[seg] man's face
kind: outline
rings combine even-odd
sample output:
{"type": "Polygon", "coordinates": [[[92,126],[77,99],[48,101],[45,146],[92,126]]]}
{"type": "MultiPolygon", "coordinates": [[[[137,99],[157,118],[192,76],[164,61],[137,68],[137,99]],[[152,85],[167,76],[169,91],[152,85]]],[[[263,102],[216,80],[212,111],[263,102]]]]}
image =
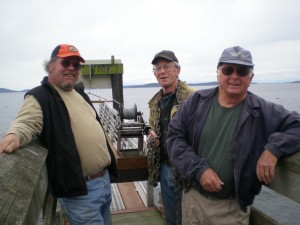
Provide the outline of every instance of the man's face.
{"type": "Polygon", "coordinates": [[[225,63],[218,67],[217,74],[217,78],[220,88],[220,94],[224,94],[228,97],[235,97],[233,98],[240,97],[244,97],[251,82],[254,75],[253,70],[249,67],[241,65],[225,63]]]}
{"type": "Polygon", "coordinates": [[[163,90],[173,89],[173,86],[175,89],[177,82],[180,71],[180,68],[175,66],[174,62],[170,62],[165,60],[160,60],[154,65],[153,70],[155,76],[159,84],[162,86],[163,90]]]}
{"type": "Polygon", "coordinates": [[[78,57],[76,57],[70,56],[72,57],[62,58],[58,58],[53,62],[49,63],[49,74],[48,78],[49,82],[57,86],[66,91],[71,91],[74,87],[77,80],[78,80],[80,67],[80,62],[78,57]]]}

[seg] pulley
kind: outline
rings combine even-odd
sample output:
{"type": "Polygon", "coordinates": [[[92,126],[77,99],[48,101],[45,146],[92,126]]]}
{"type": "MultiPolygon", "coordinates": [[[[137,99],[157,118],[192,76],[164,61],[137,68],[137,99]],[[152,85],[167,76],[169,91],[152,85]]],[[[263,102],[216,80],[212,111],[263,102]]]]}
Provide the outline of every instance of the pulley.
{"type": "Polygon", "coordinates": [[[137,111],[137,107],[135,103],[133,108],[125,108],[121,106],[119,109],[119,116],[122,122],[124,119],[129,120],[134,120],[135,122],[139,122],[143,123],[144,122],[142,117],[142,113],[139,111],[137,111]]]}

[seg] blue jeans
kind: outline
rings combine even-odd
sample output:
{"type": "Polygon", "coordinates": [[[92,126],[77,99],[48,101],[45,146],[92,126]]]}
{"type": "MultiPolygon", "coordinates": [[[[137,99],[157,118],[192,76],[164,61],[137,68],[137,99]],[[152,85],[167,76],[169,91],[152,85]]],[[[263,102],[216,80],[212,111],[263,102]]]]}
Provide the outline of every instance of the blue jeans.
{"type": "Polygon", "coordinates": [[[81,196],[68,198],[58,198],[59,202],[64,211],[67,215],[71,225],[111,225],[112,223],[110,211],[110,207],[112,199],[111,195],[110,180],[108,171],[106,171],[105,175],[101,177],[87,181],[86,183],[89,194],[81,196]]]}
{"type": "MultiPolygon", "coordinates": [[[[161,192],[164,209],[166,220],[166,224],[169,225],[179,225],[182,223],[178,224],[177,221],[177,208],[178,210],[177,203],[177,194],[175,185],[173,179],[173,174],[172,167],[164,163],[160,163],[160,182],[161,192]]],[[[181,200],[182,196],[182,192],[180,195],[180,202],[181,200]]]]}

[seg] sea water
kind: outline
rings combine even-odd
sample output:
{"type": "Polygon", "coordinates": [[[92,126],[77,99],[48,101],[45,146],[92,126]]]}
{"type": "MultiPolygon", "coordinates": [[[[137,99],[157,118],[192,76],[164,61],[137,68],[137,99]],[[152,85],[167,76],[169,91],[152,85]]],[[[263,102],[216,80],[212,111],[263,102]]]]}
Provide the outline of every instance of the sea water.
{"type": "MultiPolygon", "coordinates": [[[[272,102],[277,103],[282,105],[289,110],[294,111],[300,112],[300,83],[279,83],[275,84],[252,84],[248,90],[272,102]]],[[[161,88],[157,87],[153,87],[149,88],[124,88],[124,107],[128,109],[132,109],[136,103],[138,112],[142,113],[144,121],[148,122],[149,116],[149,112],[148,103],[152,96],[161,88]]],[[[25,92],[14,92],[12,93],[0,93],[0,136],[8,129],[11,122],[14,118],[18,111],[23,101],[25,92]]],[[[91,99],[99,99],[99,97],[109,100],[111,100],[112,93],[110,89],[92,89],[90,90],[86,90],[91,99]]],[[[214,87],[215,86],[195,86],[194,88],[198,89],[202,89],[214,87]]],[[[97,108],[97,105],[94,106],[97,108]]]]}

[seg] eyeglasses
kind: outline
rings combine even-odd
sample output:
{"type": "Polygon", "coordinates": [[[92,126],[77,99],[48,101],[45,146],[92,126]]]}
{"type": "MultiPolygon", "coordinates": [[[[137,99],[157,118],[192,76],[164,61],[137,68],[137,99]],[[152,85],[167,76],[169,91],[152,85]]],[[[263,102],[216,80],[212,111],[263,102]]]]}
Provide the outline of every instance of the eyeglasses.
{"type": "Polygon", "coordinates": [[[224,75],[229,76],[234,73],[235,69],[236,71],[236,72],[239,76],[244,77],[248,75],[251,69],[250,67],[244,66],[235,67],[231,66],[226,66],[220,69],[217,70],[221,70],[224,75]]]}
{"type": "Polygon", "coordinates": [[[154,66],[153,68],[153,72],[159,72],[163,67],[164,71],[169,71],[173,65],[174,64],[164,64],[166,65],[158,66],[154,66]]]}
{"type": "Polygon", "coordinates": [[[72,62],[68,60],[63,60],[61,63],[62,66],[66,69],[68,69],[72,63],[73,68],[76,70],[80,70],[80,63],[78,62],[72,62]]]}

